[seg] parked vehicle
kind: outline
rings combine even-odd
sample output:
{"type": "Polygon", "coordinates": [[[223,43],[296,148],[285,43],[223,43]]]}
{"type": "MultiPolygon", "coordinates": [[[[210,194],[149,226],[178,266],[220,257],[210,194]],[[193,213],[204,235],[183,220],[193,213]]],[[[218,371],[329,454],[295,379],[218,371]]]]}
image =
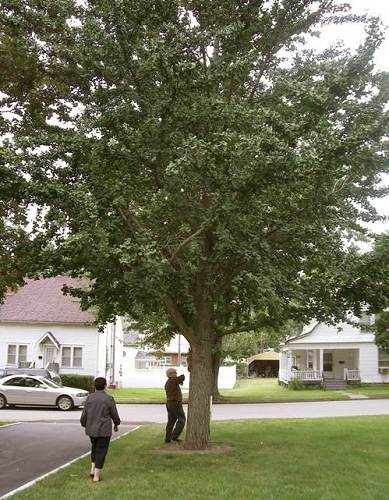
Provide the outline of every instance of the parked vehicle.
{"type": "Polygon", "coordinates": [[[21,374],[43,377],[53,381],[59,385],[63,385],[60,376],[56,373],[47,369],[31,368],[8,368],[0,369],[0,379],[6,376],[13,375],[23,375],[21,374]]]}
{"type": "Polygon", "coordinates": [[[60,386],[52,380],[39,376],[32,376],[24,375],[12,375],[4,377],[0,379],[0,409],[4,408],[8,405],[39,406],[55,406],[64,411],[68,411],[75,407],[83,406],[89,393],[82,389],[60,386]]]}

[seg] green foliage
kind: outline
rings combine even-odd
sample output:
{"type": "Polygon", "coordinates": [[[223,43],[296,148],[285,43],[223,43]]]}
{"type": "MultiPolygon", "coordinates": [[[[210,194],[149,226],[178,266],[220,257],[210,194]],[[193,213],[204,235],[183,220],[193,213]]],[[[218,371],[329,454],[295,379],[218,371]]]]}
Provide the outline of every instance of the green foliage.
{"type": "Polygon", "coordinates": [[[303,382],[299,379],[293,379],[289,381],[288,385],[288,389],[291,390],[296,391],[303,390],[306,388],[303,382]]]}
{"type": "Polygon", "coordinates": [[[92,376],[72,374],[62,374],[60,375],[62,382],[63,386],[71,387],[83,389],[91,393],[95,391],[94,382],[94,377],[92,376]]]}
{"type": "Polygon", "coordinates": [[[376,320],[374,326],[376,341],[377,344],[380,348],[389,353],[389,311],[384,311],[386,312],[382,312],[376,320]]]}
{"type": "Polygon", "coordinates": [[[224,337],[222,342],[221,357],[224,358],[229,358],[238,361],[258,353],[260,342],[264,335],[256,332],[242,332],[234,335],[228,335],[224,337]]]}
{"type": "Polygon", "coordinates": [[[143,320],[151,314],[189,334],[198,312],[200,294],[212,309],[213,329],[221,334],[279,324],[291,315],[299,318],[341,316],[348,304],[335,295],[340,283],[346,279],[344,240],[347,229],[359,230],[358,217],[373,221],[376,216],[367,198],[381,194],[377,183],[384,164],[381,139],[386,129],[384,106],[388,96],[387,75],[373,72],[372,56],[382,36],[376,23],[366,24],[366,40],[354,55],[335,47],[317,57],[296,47],[298,36],[336,12],[338,20],[348,21],[347,12],[324,1],[316,12],[302,2],[258,9],[256,1],[229,8],[222,0],[205,4],[171,1],[158,3],[140,0],[78,5],[70,0],[57,0],[42,8],[33,2],[8,4],[1,17],[5,47],[3,58],[16,56],[17,70],[5,71],[1,80],[8,106],[13,106],[20,120],[5,123],[4,128],[14,135],[14,143],[7,145],[17,171],[29,174],[29,189],[38,206],[50,208],[39,212],[34,230],[36,253],[30,265],[32,272],[86,274],[94,280],[90,292],[81,292],[84,306],[98,305],[101,322],[124,313],[143,320]],[[279,49],[288,51],[291,67],[280,65],[279,49]]]}

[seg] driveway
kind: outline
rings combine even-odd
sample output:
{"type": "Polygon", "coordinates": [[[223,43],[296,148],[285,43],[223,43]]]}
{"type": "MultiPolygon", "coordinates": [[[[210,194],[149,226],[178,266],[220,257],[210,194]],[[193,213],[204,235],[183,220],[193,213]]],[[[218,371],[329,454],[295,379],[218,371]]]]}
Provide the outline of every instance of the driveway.
{"type": "MultiPolygon", "coordinates": [[[[22,423],[8,426],[0,426],[0,497],[53,470],[58,468],[90,451],[90,443],[82,428],[76,423],[22,423]]],[[[135,426],[121,426],[119,433],[115,434],[114,438],[132,430],[135,426]]],[[[89,471],[87,468],[84,475],[88,476],[89,471]]],[[[23,410],[16,410],[22,413],[23,410]]]]}
{"type": "MultiPolygon", "coordinates": [[[[311,418],[370,415],[389,415],[389,399],[375,400],[359,400],[337,401],[285,403],[239,404],[215,404],[212,408],[212,420],[252,419],[275,418],[311,418]]],[[[71,422],[79,421],[81,410],[76,409],[69,412],[62,412],[56,409],[7,409],[0,411],[0,420],[12,421],[71,422]]],[[[166,409],[164,405],[156,404],[118,404],[118,410],[123,423],[131,424],[144,423],[162,423],[166,421],[166,409]]]]}

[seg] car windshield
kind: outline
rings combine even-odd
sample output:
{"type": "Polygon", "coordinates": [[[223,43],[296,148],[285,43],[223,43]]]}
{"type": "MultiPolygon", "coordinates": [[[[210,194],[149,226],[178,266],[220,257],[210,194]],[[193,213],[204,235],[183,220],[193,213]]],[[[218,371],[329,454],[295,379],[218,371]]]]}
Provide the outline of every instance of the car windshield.
{"type": "Polygon", "coordinates": [[[52,380],[50,380],[46,378],[42,378],[42,379],[44,382],[46,384],[51,387],[56,388],[61,387],[60,385],[56,383],[52,380]]]}

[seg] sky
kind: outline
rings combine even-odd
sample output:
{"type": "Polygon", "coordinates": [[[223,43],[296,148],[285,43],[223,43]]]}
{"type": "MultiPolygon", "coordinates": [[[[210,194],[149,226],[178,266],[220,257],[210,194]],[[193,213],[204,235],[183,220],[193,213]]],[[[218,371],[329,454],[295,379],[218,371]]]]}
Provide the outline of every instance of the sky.
{"type": "MultiPolygon", "coordinates": [[[[351,6],[353,11],[358,14],[367,13],[371,15],[380,17],[385,26],[387,27],[385,40],[376,54],[375,63],[378,69],[389,71],[389,0],[347,0],[351,6]]],[[[334,40],[338,39],[343,40],[345,44],[353,48],[357,46],[363,38],[363,32],[358,26],[350,27],[345,30],[344,26],[330,27],[330,37],[334,40]]],[[[379,214],[387,217],[386,221],[372,224],[368,224],[368,227],[375,232],[382,233],[380,232],[389,231],[389,195],[384,198],[374,200],[373,204],[376,208],[379,214]]],[[[383,177],[383,184],[389,187],[389,173],[383,177]]]]}

